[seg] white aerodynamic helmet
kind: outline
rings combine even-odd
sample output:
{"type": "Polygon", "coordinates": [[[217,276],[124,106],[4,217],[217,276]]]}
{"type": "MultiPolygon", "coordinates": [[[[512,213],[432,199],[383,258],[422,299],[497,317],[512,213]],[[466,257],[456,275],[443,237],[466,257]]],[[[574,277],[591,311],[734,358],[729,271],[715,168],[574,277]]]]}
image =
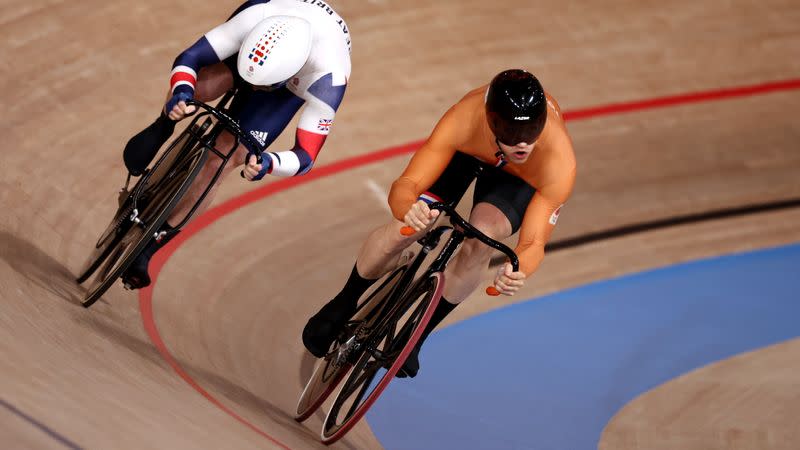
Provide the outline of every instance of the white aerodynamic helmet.
{"type": "Polygon", "coordinates": [[[304,19],[299,17],[282,15],[270,17],[258,23],[250,32],[244,40],[239,51],[237,66],[239,74],[245,81],[258,86],[270,86],[287,80],[297,73],[306,63],[311,49],[312,41],[312,32],[310,23],[304,19]]]}

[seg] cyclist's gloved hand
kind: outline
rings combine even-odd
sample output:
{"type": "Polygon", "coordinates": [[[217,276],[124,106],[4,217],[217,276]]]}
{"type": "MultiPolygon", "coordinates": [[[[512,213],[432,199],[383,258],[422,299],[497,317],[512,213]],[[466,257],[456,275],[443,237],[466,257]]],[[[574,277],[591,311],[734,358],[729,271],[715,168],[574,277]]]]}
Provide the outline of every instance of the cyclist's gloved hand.
{"type": "Polygon", "coordinates": [[[185,85],[178,85],[173,91],[173,95],[167,102],[165,106],[165,114],[172,120],[178,121],[195,112],[196,108],[194,105],[187,105],[186,101],[193,98],[194,90],[191,86],[185,85]]]}
{"type": "Polygon", "coordinates": [[[247,161],[242,172],[243,176],[249,181],[257,181],[262,179],[266,175],[271,172],[272,166],[272,159],[269,157],[264,157],[261,164],[257,164],[257,159],[255,155],[250,152],[247,157],[247,161]]]}

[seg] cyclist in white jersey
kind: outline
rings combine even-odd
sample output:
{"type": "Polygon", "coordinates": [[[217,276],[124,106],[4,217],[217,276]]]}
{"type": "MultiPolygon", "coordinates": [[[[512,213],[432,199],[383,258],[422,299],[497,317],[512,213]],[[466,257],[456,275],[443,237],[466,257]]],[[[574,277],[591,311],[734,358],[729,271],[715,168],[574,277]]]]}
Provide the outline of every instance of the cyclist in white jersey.
{"type": "MultiPolygon", "coordinates": [[[[249,180],[261,180],[265,175],[292,176],[307,173],[312,167],[332,126],[335,114],[341,104],[351,71],[351,43],[349,29],[343,19],[325,2],[318,0],[251,0],[242,4],[225,22],[206,33],[176,58],[173,64],[166,103],[156,121],[130,139],[122,156],[130,173],[139,176],[173,132],[176,122],[193,113],[195,106],[185,104],[190,98],[208,102],[236,86],[237,92],[231,104],[231,114],[265,151],[304,104],[296,131],[294,147],[283,151],[263,152],[263,164],[256,164],[255,156],[240,148],[230,164],[225,167],[223,176],[244,163],[243,175],[249,180]]],[[[171,223],[177,223],[187,214],[219,167],[220,159],[210,157],[200,174],[164,226],[165,230],[173,230],[171,223]]],[[[147,269],[151,256],[166,243],[164,239],[150,244],[123,275],[123,280],[130,288],[140,288],[151,284],[147,269]]],[[[216,142],[221,151],[231,149],[235,138],[224,132],[216,142]]],[[[214,198],[215,187],[196,211],[200,214],[214,198]]]]}

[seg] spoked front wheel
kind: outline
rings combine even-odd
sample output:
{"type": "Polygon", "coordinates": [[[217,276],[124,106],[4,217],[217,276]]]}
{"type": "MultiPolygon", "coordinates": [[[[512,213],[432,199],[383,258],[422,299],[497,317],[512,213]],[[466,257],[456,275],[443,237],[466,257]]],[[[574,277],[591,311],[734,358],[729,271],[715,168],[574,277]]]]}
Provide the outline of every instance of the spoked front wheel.
{"type": "Polygon", "coordinates": [[[420,338],[432,315],[442,295],[444,275],[437,271],[427,278],[418,280],[407,293],[397,300],[394,311],[374,328],[373,332],[365,341],[365,348],[337,395],[325,420],[321,436],[323,443],[330,444],[340,439],[359,421],[395,376],[420,338]]]}
{"type": "Polygon", "coordinates": [[[153,238],[181,199],[196,177],[207,158],[207,152],[198,149],[180,157],[176,157],[173,165],[162,166],[162,172],[156,171],[141,195],[148,200],[137,217],[141,222],[129,225],[122,235],[116,238],[108,250],[106,260],[88,289],[83,305],[88,308],[97,301],[122,274],[153,238]]]}
{"type": "MultiPolygon", "coordinates": [[[[164,179],[182,153],[182,149],[187,149],[196,143],[196,138],[184,131],[164,153],[159,161],[152,169],[152,173],[147,172],[139,178],[135,185],[128,191],[128,185],[131,175],[129,174],[125,187],[118,194],[118,209],[109,224],[99,237],[89,256],[83,265],[76,279],[77,283],[85,283],[94,273],[113,252],[116,256],[118,246],[134,223],[131,218],[139,215],[138,211],[134,212],[135,204],[140,208],[149,201],[148,196],[154,194],[159,181],[164,179]],[[141,184],[150,185],[147,189],[140,189],[141,184]]],[[[206,124],[200,128],[194,127],[195,133],[203,133],[207,128],[206,124]]]]}
{"type": "Polygon", "coordinates": [[[354,361],[358,358],[359,344],[354,337],[361,330],[375,321],[380,310],[379,306],[384,304],[407,269],[406,265],[390,273],[371,294],[368,294],[355,314],[348,324],[340,339],[334,342],[331,349],[327,355],[317,361],[314,370],[301,395],[296,409],[295,420],[301,422],[305,420],[318,409],[336,387],[352,366],[354,361]]]}

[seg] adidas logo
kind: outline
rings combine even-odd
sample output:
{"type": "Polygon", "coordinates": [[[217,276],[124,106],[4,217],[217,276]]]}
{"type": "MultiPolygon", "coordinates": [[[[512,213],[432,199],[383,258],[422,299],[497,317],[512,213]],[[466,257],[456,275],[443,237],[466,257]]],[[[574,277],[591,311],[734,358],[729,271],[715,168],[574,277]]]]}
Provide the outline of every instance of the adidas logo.
{"type": "Polygon", "coordinates": [[[268,136],[268,132],[262,131],[250,131],[250,133],[263,147],[266,143],[266,140],[268,136]]]}

